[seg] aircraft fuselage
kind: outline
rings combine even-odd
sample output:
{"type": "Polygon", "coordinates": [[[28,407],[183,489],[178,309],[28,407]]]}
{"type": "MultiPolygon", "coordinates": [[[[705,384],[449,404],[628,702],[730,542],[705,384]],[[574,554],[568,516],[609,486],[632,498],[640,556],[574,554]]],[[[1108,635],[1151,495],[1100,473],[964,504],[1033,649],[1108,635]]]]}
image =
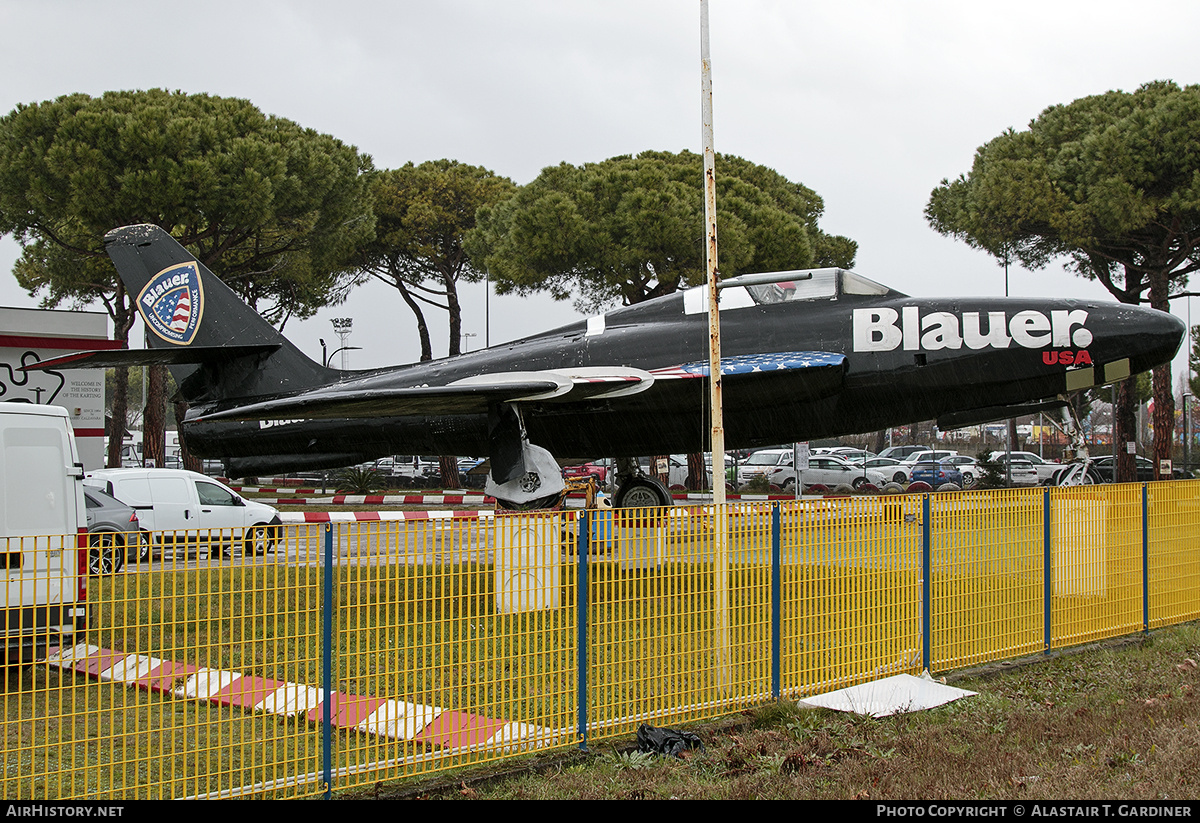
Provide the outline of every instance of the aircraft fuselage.
{"type": "MultiPolygon", "coordinates": [[[[852,294],[839,290],[835,297],[758,304],[726,289],[722,296],[721,335],[723,358],[771,357],[772,353],[827,352],[846,355],[844,382],[840,392],[815,392],[790,372],[768,373],[724,386],[724,422],[728,447],[740,448],[865,432],[969,410],[1026,403],[1135,374],[1170,359],[1183,338],[1183,324],[1169,314],[1119,304],[1095,301],[975,298],[922,299],[896,294],[852,294]]],[[[707,317],[694,289],[616,311],[543,334],[456,357],[387,370],[346,373],[337,385],[345,390],[442,385],[476,375],[618,364],[650,372],[707,361],[707,317]]],[[[342,465],[392,453],[488,454],[488,423],[486,414],[439,414],[348,420],[193,421],[184,425],[193,452],[231,461],[231,473],[256,473],[282,467],[342,465]]],[[[565,459],[704,451],[709,433],[707,380],[689,380],[668,396],[650,390],[617,402],[525,402],[522,407],[530,441],[565,459]]],[[[193,409],[190,417],[253,398],[229,398],[193,409]]]]}

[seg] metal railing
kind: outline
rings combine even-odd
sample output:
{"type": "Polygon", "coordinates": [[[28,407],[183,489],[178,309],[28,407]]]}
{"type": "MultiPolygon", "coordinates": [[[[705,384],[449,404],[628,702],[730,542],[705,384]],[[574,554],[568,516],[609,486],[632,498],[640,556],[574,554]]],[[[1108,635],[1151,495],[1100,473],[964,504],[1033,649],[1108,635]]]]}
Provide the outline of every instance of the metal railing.
{"type": "MultiPolygon", "coordinates": [[[[3,796],[13,798],[301,797],[628,735],[643,721],[663,725],[698,720],[780,698],[797,698],[900,672],[938,671],[1020,656],[1200,618],[1200,481],[1009,490],[728,505],[729,561],[718,567],[711,506],[282,527],[265,555],[234,532],[189,533],[184,540],[156,540],[149,558],[131,549],[118,573],[88,578],[85,631],[43,637],[44,662],[8,666],[4,695],[3,796]]],[[[60,563],[10,559],[6,630],[20,624],[16,609],[38,589],[77,590],[75,536],[58,539],[60,563]]]]}

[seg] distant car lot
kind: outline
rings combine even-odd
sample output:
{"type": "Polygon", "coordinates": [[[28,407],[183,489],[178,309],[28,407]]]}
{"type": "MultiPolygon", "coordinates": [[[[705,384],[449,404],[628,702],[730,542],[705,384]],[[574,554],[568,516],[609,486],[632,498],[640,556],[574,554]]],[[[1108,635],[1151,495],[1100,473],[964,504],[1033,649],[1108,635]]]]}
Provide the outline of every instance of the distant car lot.
{"type": "Polygon", "coordinates": [[[175,547],[179,544],[220,543],[247,553],[260,554],[270,549],[279,538],[281,521],[274,507],[244,499],[220,482],[195,472],[169,469],[135,469],[99,469],[87,475],[82,484],[112,497],[136,511],[140,529],[152,533],[161,548],[175,547]]]}

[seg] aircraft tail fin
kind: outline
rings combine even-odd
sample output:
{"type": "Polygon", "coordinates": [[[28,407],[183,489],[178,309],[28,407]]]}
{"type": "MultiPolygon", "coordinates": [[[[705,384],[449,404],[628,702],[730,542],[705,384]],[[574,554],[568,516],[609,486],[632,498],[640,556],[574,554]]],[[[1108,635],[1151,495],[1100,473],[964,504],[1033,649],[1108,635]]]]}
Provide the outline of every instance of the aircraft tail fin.
{"type": "Polygon", "coordinates": [[[266,395],[278,395],[330,383],[338,374],[309,359],[164,230],[154,225],[131,225],[113,230],[105,236],[106,249],[147,328],[147,347],[163,354],[157,361],[168,364],[188,405],[217,404],[266,395]],[[207,354],[190,359],[178,352],[189,346],[207,354]],[[228,357],[212,356],[220,347],[228,349],[228,357]]]}

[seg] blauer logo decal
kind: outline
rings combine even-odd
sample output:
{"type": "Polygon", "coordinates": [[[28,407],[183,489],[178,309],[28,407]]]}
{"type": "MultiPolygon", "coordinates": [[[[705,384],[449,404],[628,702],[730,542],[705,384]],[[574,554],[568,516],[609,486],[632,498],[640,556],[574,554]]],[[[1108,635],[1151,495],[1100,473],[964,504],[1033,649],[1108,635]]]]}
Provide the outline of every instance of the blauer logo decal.
{"type": "Polygon", "coordinates": [[[191,343],[199,327],[203,311],[203,293],[197,265],[194,261],[170,267],[160,272],[149,281],[138,297],[138,308],[148,327],[161,338],[172,343],[183,345],[191,343]]]}

